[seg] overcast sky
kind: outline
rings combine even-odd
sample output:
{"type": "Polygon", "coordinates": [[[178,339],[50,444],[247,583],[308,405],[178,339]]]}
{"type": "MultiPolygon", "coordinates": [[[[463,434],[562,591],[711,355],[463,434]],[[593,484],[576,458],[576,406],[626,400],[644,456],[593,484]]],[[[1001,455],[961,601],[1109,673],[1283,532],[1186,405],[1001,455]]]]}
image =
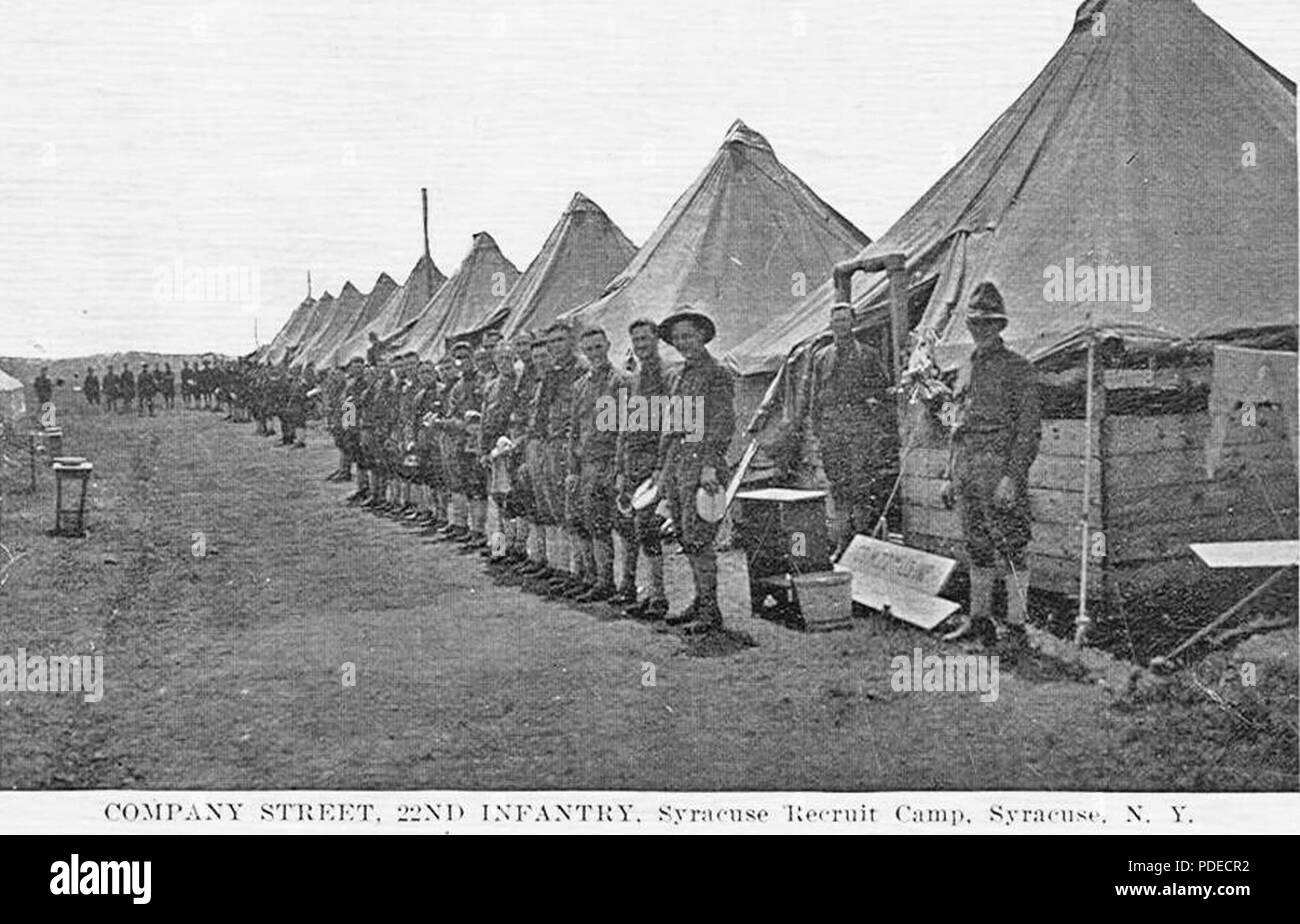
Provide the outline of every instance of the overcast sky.
{"type": "MultiPolygon", "coordinates": [[[[1072,0],[710,2],[706,0],[495,2],[216,2],[4,2],[0,46],[0,279],[5,289],[0,355],[63,356],[121,349],[244,352],[271,338],[305,292],[308,269],[317,295],[351,280],[365,292],[381,270],[402,281],[421,250],[419,187],[430,187],[432,252],[443,272],[452,273],[477,231],[487,230],[522,271],[576,189],[594,198],[639,246],[713,153],[737,116],[767,137],[783,161],[867,234],[877,237],[956,160],[1033,78],[1066,37],[1076,5],[1072,0]],[[242,281],[239,291],[197,293],[173,284],[179,270],[182,284],[193,269],[242,281]]],[[[1300,5],[1293,0],[1204,0],[1199,7],[1293,80],[1300,60],[1300,5]]]]}

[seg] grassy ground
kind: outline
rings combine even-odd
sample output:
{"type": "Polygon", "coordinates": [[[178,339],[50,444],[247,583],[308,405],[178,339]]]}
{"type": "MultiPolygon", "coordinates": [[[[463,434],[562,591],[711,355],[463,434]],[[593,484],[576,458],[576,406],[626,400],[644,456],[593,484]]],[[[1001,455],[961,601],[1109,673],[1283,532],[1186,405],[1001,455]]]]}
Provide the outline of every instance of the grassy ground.
{"type": "MultiPolygon", "coordinates": [[[[1002,668],[998,701],[982,704],[974,693],[902,693],[891,690],[891,658],[921,645],[929,655],[946,649],[930,635],[864,620],[849,631],[808,635],[749,617],[743,563],[735,552],[723,557],[724,608],[730,627],[754,642],[717,657],[695,657],[678,637],[610,618],[607,609],[551,603],[488,579],[479,563],[424,543],[400,526],[339,505],[347,486],[322,483],[334,455],[321,433],[310,432],[308,450],[289,452],[212,413],[180,412],[144,420],[63,413],[68,449],[96,463],[89,539],[52,539],[52,476],[43,469],[38,494],[6,496],[0,539],[17,558],[0,593],[0,653],[101,653],[105,659],[105,698],[93,705],[72,694],[0,693],[0,785],[7,787],[267,788],[271,787],[749,789],[1297,789],[1295,632],[1263,644],[1258,687],[1242,688],[1230,657],[1174,677],[1167,686],[1125,695],[1066,670],[1002,668]],[[355,687],[341,682],[346,662],[356,665],[355,687]],[[192,554],[200,532],[209,554],[192,554]]],[[[678,605],[689,595],[682,561],[672,557],[669,594],[678,605]]]]}

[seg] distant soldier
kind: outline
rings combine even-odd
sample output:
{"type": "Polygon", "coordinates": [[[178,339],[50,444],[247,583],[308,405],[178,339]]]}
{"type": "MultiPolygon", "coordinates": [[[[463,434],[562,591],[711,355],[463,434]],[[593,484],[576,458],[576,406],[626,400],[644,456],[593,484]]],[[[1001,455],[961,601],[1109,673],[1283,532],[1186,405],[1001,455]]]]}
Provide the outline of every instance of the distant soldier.
{"type": "Polygon", "coordinates": [[[714,544],[720,523],[704,520],[697,511],[697,494],[701,489],[712,494],[724,490],[729,476],[725,455],[735,430],[734,387],[731,374],[717,362],[704,346],[715,337],[715,326],[708,317],[684,305],[660,324],[660,337],[684,357],[685,363],[669,396],[682,402],[701,402],[702,433],[688,441],[684,429],[666,432],[661,439],[656,483],[661,497],[667,497],[680,543],[691,565],[696,597],[685,610],[666,619],[669,625],[683,625],[686,634],[701,634],[722,627],[722,617],[717,598],[717,559],[714,544]]]}
{"type": "Polygon", "coordinates": [[[106,412],[113,412],[119,395],[119,383],[118,376],[111,366],[108,366],[102,381],[102,393],[106,412]]]}
{"type": "Polygon", "coordinates": [[[958,399],[960,410],[953,440],[951,488],[945,488],[945,498],[956,501],[970,563],[970,604],[964,620],[946,639],[953,640],[973,635],[987,645],[998,644],[1004,654],[1014,658],[1026,645],[1025,627],[1030,577],[1026,552],[1032,534],[1027,483],[1029,470],[1038,452],[1041,420],[1040,402],[1034,369],[1025,358],[1007,348],[1000,337],[1008,319],[998,287],[986,280],[975,287],[967,307],[966,322],[976,346],[970,358],[968,384],[958,399]],[[1000,574],[1006,578],[1007,629],[1001,634],[992,614],[994,586],[1000,574]]]}
{"type": "Polygon", "coordinates": [[[367,502],[370,496],[370,459],[366,442],[368,438],[368,394],[378,373],[374,367],[355,363],[351,367],[347,387],[343,396],[341,426],[347,434],[346,442],[350,455],[357,468],[357,489],[345,500],[349,504],[359,504],[367,502]]]}
{"type": "MultiPolygon", "coordinates": [[[[664,565],[661,538],[663,520],[656,511],[656,503],[627,517],[621,515],[615,525],[625,540],[624,578],[622,600],[630,604],[623,612],[629,617],[654,621],[663,619],[668,611],[664,580],[664,565]],[[636,578],[639,552],[646,557],[650,573],[650,584],[647,596],[637,601],[636,578]]],[[[660,356],[658,326],[649,320],[641,317],[628,327],[638,368],[628,384],[629,400],[633,397],[649,399],[668,396],[670,384],[660,356]]],[[[641,430],[620,432],[615,493],[630,496],[656,469],[661,434],[647,427],[641,430]]]]}
{"type": "Polygon", "coordinates": [[[52,403],[53,391],[53,384],[48,375],[48,371],[47,367],[41,367],[39,372],[33,383],[34,388],[38,402],[43,408],[52,403]]]}
{"type": "Polygon", "coordinates": [[[885,460],[887,422],[882,416],[889,380],[879,357],[872,348],[859,342],[853,334],[854,315],[850,303],[840,302],[832,305],[830,319],[833,342],[814,357],[812,365],[812,388],[809,416],[817,437],[834,507],[833,530],[837,557],[845,550],[856,533],[870,533],[880,512],[872,496],[873,481],[885,460]]]}
{"type": "Polygon", "coordinates": [[[129,413],[136,399],[136,386],[135,377],[127,365],[123,364],[122,371],[118,378],[119,388],[119,395],[123,401],[121,413],[129,413]]]}
{"type": "Polygon", "coordinates": [[[534,547],[538,541],[533,490],[526,455],[531,411],[538,384],[537,370],[532,354],[535,339],[528,332],[520,332],[510,343],[512,368],[510,406],[507,433],[512,445],[508,458],[511,488],[505,499],[503,514],[509,525],[505,530],[506,548],[505,561],[520,568],[530,565],[528,555],[531,542],[534,547]]]}
{"type": "Polygon", "coordinates": [[[343,369],[335,368],[327,373],[321,389],[321,401],[322,419],[325,430],[332,438],[339,453],[339,460],[335,469],[325,476],[325,481],[351,481],[353,463],[347,448],[342,422],[342,403],[347,385],[347,376],[343,369]]]}
{"type": "Polygon", "coordinates": [[[176,387],[174,373],[169,363],[165,363],[163,370],[159,373],[158,386],[166,410],[174,410],[174,400],[176,387]]]}
{"type": "Polygon", "coordinates": [[[436,474],[432,464],[432,422],[439,409],[440,392],[435,363],[426,360],[418,363],[416,371],[417,387],[413,398],[412,419],[408,455],[412,457],[413,464],[412,485],[417,495],[418,513],[413,523],[429,532],[440,525],[439,503],[436,487],[436,474]]]}
{"type": "Polygon", "coordinates": [[[483,397],[486,384],[496,373],[495,357],[484,348],[473,352],[472,365],[467,366],[451,395],[450,410],[461,418],[462,424],[458,450],[462,489],[466,495],[469,518],[469,535],[465,541],[466,551],[488,549],[486,530],[488,477],[481,463],[480,441],[481,443],[483,397]]]}
{"type": "Polygon", "coordinates": [[[98,406],[100,403],[100,381],[92,367],[87,369],[82,386],[83,394],[87,402],[92,406],[98,406]]]}
{"type": "Polygon", "coordinates": [[[152,372],[146,364],[142,363],[140,371],[136,379],[137,405],[137,416],[145,416],[146,409],[150,417],[155,416],[156,381],[152,372]]]}
{"type": "Polygon", "coordinates": [[[195,396],[195,389],[194,370],[187,361],[183,362],[181,373],[181,393],[184,406],[191,409],[194,406],[195,396]]]}

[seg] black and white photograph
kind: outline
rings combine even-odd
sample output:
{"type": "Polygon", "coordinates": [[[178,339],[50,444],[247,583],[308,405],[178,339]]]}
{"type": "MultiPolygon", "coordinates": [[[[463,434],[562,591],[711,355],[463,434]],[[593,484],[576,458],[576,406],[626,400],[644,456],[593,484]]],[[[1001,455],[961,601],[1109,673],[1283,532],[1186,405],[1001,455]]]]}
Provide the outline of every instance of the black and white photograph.
{"type": "MultiPolygon", "coordinates": [[[[7,3],[0,45],[0,283],[0,833],[529,833],[1250,834],[1300,831],[1297,432],[1298,213],[1295,62],[1300,61],[1300,8],[1280,0],[798,0],[253,2],[244,0],[7,3]]],[[[54,896],[95,890],[97,869],[65,851],[46,878],[54,896]]],[[[1167,871],[1207,889],[1249,887],[1244,870],[1167,871]]],[[[1150,863],[1200,860],[1154,850],[1150,863]]]]}

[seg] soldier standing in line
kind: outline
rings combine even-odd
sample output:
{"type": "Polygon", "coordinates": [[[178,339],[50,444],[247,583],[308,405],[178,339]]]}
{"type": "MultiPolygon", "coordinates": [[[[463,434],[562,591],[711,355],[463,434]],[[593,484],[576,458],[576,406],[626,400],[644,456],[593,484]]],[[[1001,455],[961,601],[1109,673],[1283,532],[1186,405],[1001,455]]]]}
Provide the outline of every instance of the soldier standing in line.
{"type": "Polygon", "coordinates": [[[166,410],[174,410],[175,384],[175,380],[173,371],[169,363],[165,363],[164,368],[160,374],[159,388],[164,402],[164,406],[166,410]]]}
{"type": "Polygon", "coordinates": [[[370,490],[368,498],[362,506],[372,512],[380,512],[388,504],[387,487],[386,443],[391,427],[391,396],[394,380],[394,372],[388,360],[381,355],[378,359],[375,377],[366,394],[362,440],[369,467],[370,490]]]}
{"type": "Polygon", "coordinates": [[[569,472],[569,437],[572,421],[575,382],[585,373],[585,364],[579,361],[576,351],[576,339],[571,325],[558,321],[547,330],[550,365],[546,408],[543,460],[550,512],[557,522],[554,545],[550,534],[547,538],[548,553],[554,548],[557,552],[552,563],[559,574],[548,582],[550,592],[557,595],[586,592],[586,583],[582,580],[578,558],[579,547],[577,531],[580,526],[580,507],[577,501],[577,472],[569,472]]]}
{"type": "Polygon", "coordinates": [[[510,525],[505,560],[511,567],[527,565],[530,540],[536,543],[532,488],[526,463],[526,446],[529,420],[537,387],[537,377],[532,355],[533,337],[526,331],[516,335],[511,342],[512,386],[507,433],[512,445],[507,461],[512,491],[507,494],[503,513],[510,525]]]}
{"type": "Polygon", "coordinates": [[[438,406],[438,384],[435,363],[425,360],[418,363],[416,372],[417,388],[414,398],[413,415],[409,454],[414,459],[414,471],[412,482],[418,492],[418,514],[414,521],[415,525],[426,531],[437,522],[437,499],[434,489],[433,471],[429,453],[431,425],[438,406]]]}
{"type": "Polygon", "coordinates": [[[832,305],[829,321],[834,340],[814,358],[812,365],[812,398],[808,412],[818,438],[823,466],[829,481],[834,512],[832,533],[836,545],[833,559],[840,556],[857,533],[870,533],[880,513],[872,499],[873,478],[884,462],[886,423],[881,417],[889,381],[878,354],[870,347],[859,342],[853,334],[854,311],[849,303],[841,302],[832,305]]]}
{"type": "Polygon", "coordinates": [[[672,390],[671,398],[702,404],[702,432],[697,440],[686,441],[684,429],[674,429],[662,435],[659,454],[660,469],[654,477],[661,497],[667,497],[683,552],[690,562],[696,597],[685,610],[664,620],[670,625],[681,625],[687,635],[703,634],[722,627],[722,617],[717,598],[717,558],[714,544],[720,523],[707,521],[698,515],[696,496],[700,488],[708,492],[724,491],[729,475],[725,454],[735,431],[734,386],[730,372],[723,368],[705,347],[716,333],[712,320],[685,304],[659,325],[660,337],[685,358],[685,364],[672,390]]]}
{"type": "Polygon", "coordinates": [[[625,387],[625,379],[609,360],[609,341],[604,329],[589,327],[583,331],[579,341],[588,369],[575,383],[569,442],[568,479],[576,482],[575,503],[578,509],[574,534],[579,546],[580,578],[589,588],[579,593],[565,593],[579,603],[603,602],[615,596],[613,529],[615,509],[615,472],[619,433],[616,415],[610,420],[609,407],[617,408],[618,393],[625,387]]]}
{"type": "Polygon", "coordinates": [[[119,379],[119,391],[123,400],[122,413],[129,413],[136,399],[136,387],[135,378],[128,367],[124,362],[119,379]]]}
{"type": "Polygon", "coordinates": [[[190,365],[188,360],[183,362],[181,373],[181,391],[183,406],[187,408],[192,408],[194,403],[194,391],[195,387],[194,378],[194,370],[190,365]]]}
{"type": "MultiPolygon", "coordinates": [[[[527,578],[539,578],[551,575],[550,563],[556,553],[547,545],[551,538],[547,535],[556,522],[551,513],[545,472],[543,431],[549,397],[550,352],[544,334],[535,334],[528,345],[532,381],[528,391],[522,391],[519,410],[522,450],[519,468],[527,485],[529,505],[527,511],[529,537],[531,544],[528,560],[516,566],[516,574],[527,578]]],[[[521,389],[526,383],[527,372],[521,379],[521,389]]]]}
{"type": "Polygon", "coordinates": [[[83,393],[88,403],[92,406],[98,406],[100,402],[100,382],[93,368],[89,367],[83,380],[83,393]]]}
{"type": "Polygon", "coordinates": [[[345,373],[340,367],[334,367],[328,372],[321,387],[321,410],[323,427],[331,437],[339,454],[339,460],[335,469],[325,476],[324,481],[352,481],[352,464],[344,445],[344,435],[341,425],[341,404],[346,383],[345,373]]]}
{"type": "Polygon", "coordinates": [[[118,399],[119,389],[118,375],[109,365],[102,380],[102,390],[105,412],[110,413],[115,410],[115,405],[118,399]]]}
{"type": "Polygon", "coordinates": [[[394,424],[393,471],[398,483],[398,514],[407,520],[413,521],[419,516],[420,510],[413,493],[418,466],[418,460],[415,454],[416,405],[423,386],[418,377],[419,362],[417,354],[412,350],[403,357],[401,379],[399,386],[397,415],[394,424]]]}
{"type": "Polygon", "coordinates": [[[481,455],[479,441],[482,430],[482,412],[484,389],[487,381],[496,374],[495,358],[490,352],[481,349],[473,353],[472,363],[465,370],[473,374],[463,374],[453,393],[451,405],[464,422],[458,444],[458,455],[462,486],[466,495],[469,514],[469,534],[464,541],[464,552],[488,549],[486,530],[487,496],[487,474],[480,462],[481,455]]]}
{"type": "MultiPolygon", "coordinates": [[[[619,516],[616,527],[624,539],[625,554],[623,586],[621,600],[629,604],[623,612],[628,617],[653,621],[664,619],[668,611],[664,580],[664,566],[661,536],[663,521],[656,511],[656,503],[629,516],[619,516]],[[650,573],[650,586],[647,596],[638,601],[636,581],[638,559],[641,552],[645,555],[650,573]]],[[[629,401],[636,396],[648,401],[655,397],[667,397],[671,388],[660,356],[658,326],[648,319],[640,318],[630,323],[629,332],[637,367],[628,384],[629,401]]],[[[616,494],[629,495],[656,471],[660,434],[647,426],[639,431],[621,431],[617,455],[616,494]]]]}
{"type": "Polygon", "coordinates": [[[489,548],[485,550],[490,561],[504,563],[506,552],[514,537],[513,523],[507,515],[508,498],[513,486],[508,467],[509,455],[497,454],[497,444],[503,438],[509,439],[510,422],[515,399],[516,379],[513,351],[509,345],[499,339],[492,352],[494,373],[483,384],[482,425],[478,453],[481,467],[488,473],[488,498],[487,517],[489,536],[489,548]]]}
{"type": "Polygon", "coordinates": [[[354,361],[349,367],[348,383],[341,404],[341,427],[345,434],[345,444],[352,460],[356,466],[356,490],[345,499],[349,505],[361,503],[368,499],[370,485],[368,456],[364,445],[366,420],[365,403],[370,384],[375,373],[374,367],[354,361]]]}
{"type": "Polygon", "coordinates": [[[457,342],[449,352],[453,366],[449,367],[450,377],[444,393],[441,415],[435,422],[438,453],[447,495],[447,524],[436,536],[440,541],[467,541],[469,536],[469,522],[468,499],[465,491],[459,457],[459,447],[464,431],[464,408],[455,404],[464,390],[459,388],[462,377],[467,374],[472,375],[472,349],[467,342],[457,342]]]}
{"type": "Polygon", "coordinates": [[[138,416],[144,416],[146,408],[150,417],[155,416],[156,379],[153,372],[146,364],[142,363],[140,372],[136,381],[138,403],[137,412],[138,416]]]}
{"type": "Polygon", "coordinates": [[[954,432],[950,487],[945,487],[945,500],[956,499],[970,563],[970,606],[959,627],[945,637],[948,641],[974,635],[986,645],[998,645],[1004,655],[1013,658],[1026,646],[1025,628],[1030,578],[1026,551],[1032,534],[1027,484],[1029,470],[1037,455],[1041,433],[1041,409],[1034,369],[1025,358],[1007,348],[1000,336],[1008,321],[1001,293],[991,281],[976,285],[968,305],[966,320],[975,345],[969,364],[969,383],[960,400],[959,423],[954,432]],[[1001,633],[992,616],[993,587],[1000,574],[1007,579],[1007,628],[1001,633]]]}

